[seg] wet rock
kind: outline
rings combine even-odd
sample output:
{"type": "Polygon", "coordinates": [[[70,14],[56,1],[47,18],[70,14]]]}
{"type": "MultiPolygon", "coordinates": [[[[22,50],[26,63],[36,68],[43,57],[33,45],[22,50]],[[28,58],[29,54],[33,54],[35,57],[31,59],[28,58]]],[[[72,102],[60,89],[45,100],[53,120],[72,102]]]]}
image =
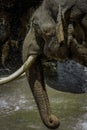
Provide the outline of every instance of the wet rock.
{"type": "Polygon", "coordinates": [[[58,73],[58,80],[59,84],[63,87],[60,87],[60,89],[64,89],[65,91],[78,92],[87,92],[87,67],[85,67],[81,65],[80,64],[75,62],[76,61],[67,61],[64,63],[58,63],[58,69],[57,67],[58,73]]]}
{"type": "Polygon", "coordinates": [[[55,76],[53,77],[51,77],[51,80],[49,80],[50,78],[48,78],[47,83],[51,85],[50,86],[58,90],[67,92],[80,93],[86,93],[87,91],[87,67],[83,66],[78,63],[77,63],[74,61],[67,61],[63,63],[59,62],[57,64],[57,75],[55,71],[55,76]]]}

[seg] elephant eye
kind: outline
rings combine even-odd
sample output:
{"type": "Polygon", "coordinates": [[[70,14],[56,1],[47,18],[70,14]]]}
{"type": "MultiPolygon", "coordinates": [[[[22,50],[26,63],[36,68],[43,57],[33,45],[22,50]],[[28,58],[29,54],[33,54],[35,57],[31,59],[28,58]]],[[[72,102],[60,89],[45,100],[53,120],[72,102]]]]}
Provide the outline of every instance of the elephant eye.
{"type": "Polygon", "coordinates": [[[41,30],[39,24],[35,21],[33,21],[32,24],[33,27],[36,32],[36,33],[41,34],[41,30]]]}
{"type": "Polygon", "coordinates": [[[36,31],[39,27],[39,26],[34,20],[32,23],[32,25],[36,31]]]}

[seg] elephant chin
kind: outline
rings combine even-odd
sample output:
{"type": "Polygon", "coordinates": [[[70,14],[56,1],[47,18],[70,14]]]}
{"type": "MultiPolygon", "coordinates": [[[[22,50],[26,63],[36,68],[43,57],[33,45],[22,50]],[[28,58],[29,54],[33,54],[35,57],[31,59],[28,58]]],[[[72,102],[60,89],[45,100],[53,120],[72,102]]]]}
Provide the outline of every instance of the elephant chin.
{"type": "Polygon", "coordinates": [[[25,63],[15,72],[7,77],[3,78],[0,78],[0,85],[7,83],[17,78],[22,74],[32,65],[36,58],[35,54],[34,56],[29,56],[25,63]]]}

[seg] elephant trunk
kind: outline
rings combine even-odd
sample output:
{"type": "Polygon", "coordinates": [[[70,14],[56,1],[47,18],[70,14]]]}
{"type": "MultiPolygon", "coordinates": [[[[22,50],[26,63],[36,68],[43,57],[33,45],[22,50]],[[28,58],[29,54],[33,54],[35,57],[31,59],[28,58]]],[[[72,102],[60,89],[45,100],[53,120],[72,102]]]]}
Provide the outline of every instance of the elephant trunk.
{"type": "Polygon", "coordinates": [[[35,64],[28,70],[30,71],[27,71],[27,75],[29,84],[31,89],[36,102],[40,113],[41,118],[44,124],[49,128],[53,129],[58,127],[60,123],[59,122],[59,121],[56,116],[52,115],[51,112],[49,102],[48,97],[45,86],[43,74],[42,67],[42,63],[41,65],[40,60],[37,60],[35,64]]]}
{"type": "Polygon", "coordinates": [[[36,87],[35,87],[33,91],[33,92],[35,99],[36,102],[39,109],[39,110],[41,117],[41,118],[43,122],[47,127],[52,129],[53,127],[53,129],[58,127],[60,123],[59,122],[59,121],[56,116],[52,115],[51,113],[50,106],[48,98],[46,91],[46,89],[45,88],[41,88],[40,86],[36,87]]]}

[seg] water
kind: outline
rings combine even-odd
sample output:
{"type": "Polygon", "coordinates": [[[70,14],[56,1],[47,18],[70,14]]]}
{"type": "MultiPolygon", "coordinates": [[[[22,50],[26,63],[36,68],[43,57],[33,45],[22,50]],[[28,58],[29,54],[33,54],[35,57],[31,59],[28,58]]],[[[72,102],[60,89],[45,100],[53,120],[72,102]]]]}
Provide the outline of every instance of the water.
{"type": "MultiPolygon", "coordinates": [[[[18,80],[17,80],[2,86],[0,86],[0,130],[48,130],[43,124],[40,118],[37,108],[30,90],[27,83],[26,78],[22,78],[18,80]]],[[[87,94],[76,94],[61,92],[51,88],[47,86],[47,90],[49,95],[51,105],[53,113],[54,113],[59,117],[61,124],[58,130],[87,130],[87,94]]]]}

